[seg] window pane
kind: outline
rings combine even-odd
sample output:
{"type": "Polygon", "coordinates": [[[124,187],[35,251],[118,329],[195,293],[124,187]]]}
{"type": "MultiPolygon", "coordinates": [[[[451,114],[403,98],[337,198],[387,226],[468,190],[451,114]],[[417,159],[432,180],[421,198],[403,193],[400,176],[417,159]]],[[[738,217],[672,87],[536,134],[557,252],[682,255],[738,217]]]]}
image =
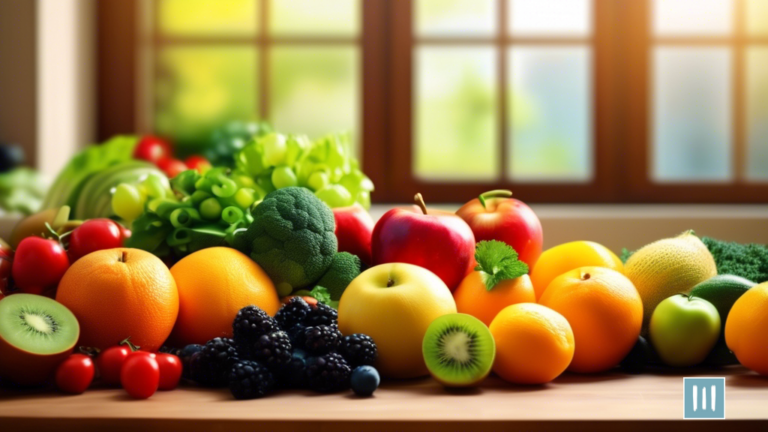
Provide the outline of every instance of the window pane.
{"type": "Polygon", "coordinates": [[[497,0],[416,0],[414,10],[416,34],[420,36],[489,36],[495,34],[497,30],[497,0]]]}
{"type": "Polygon", "coordinates": [[[509,95],[510,155],[509,165],[511,178],[516,181],[555,181],[578,182],[588,181],[592,178],[591,99],[591,51],[585,47],[517,47],[510,50],[508,71],[511,90],[509,95]]]}
{"type": "Polygon", "coordinates": [[[553,36],[570,35],[585,36],[590,34],[592,25],[592,2],[588,0],[511,0],[509,12],[510,31],[516,35],[536,35],[553,36]]]}
{"type": "Polygon", "coordinates": [[[193,36],[254,35],[257,30],[257,0],[159,0],[158,11],[158,18],[160,30],[165,34],[180,36],[193,36]]]}
{"type": "Polygon", "coordinates": [[[748,179],[768,180],[768,47],[763,47],[748,48],[747,57],[747,105],[748,127],[747,138],[748,142],[747,161],[747,167],[746,171],[748,179]]]}
{"type": "Polygon", "coordinates": [[[654,0],[653,5],[654,27],[656,35],[723,35],[732,32],[733,22],[733,11],[734,7],[733,0],[654,0]]]}
{"type": "Polygon", "coordinates": [[[419,47],[415,52],[414,135],[415,140],[414,170],[417,177],[432,180],[496,180],[499,175],[499,158],[498,143],[496,51],[492,48],[440,47],[419,47]]]}
{"type": "Polygon", "coordinates": [[[270,118],[277,130],[289,133],[303,133],[315,138],[337,131],[348,131],[354,134],[357,127],[359,100],[359,57],[357,49],[353,47],[284,47],[271,48],[270,89],[270,118]]]}
{"type": "Polygon", "coordinates": [[[746,0],[746,18],[748,33],[755,35],[761,35],[763,36],[768,35],[768,0],[746,0]]]}
{"type": "Polygon", "coordinates": [[[659,182],[680,181],[724,181],[732,178],[731,159],[731,52],[726,48],[656,48],[654,58],[654,120],[653,178],[659,182]]]}
{"type": "Polygon", "coordinates": [[[175,137],[179,145],[191,147],[204,144],[208,139],[212,130],[224,122],[233,119],[248,120],[257,118],[256,102],[257,98],[256,84],[257,80],[256,57],[255,49],[248,47],[220,47],[183,47],[162,49],[158,54],[158,78],[155,85],[155,95],[156,101],[155,124],[156,131],[161,134],[175,137]]]}
{"type": "Polygon", "coordinates": [[[362,0],[274,0],[269,2],[270,32],[275,35],[292,35],[353,36],[359,34],[362,0]]]}

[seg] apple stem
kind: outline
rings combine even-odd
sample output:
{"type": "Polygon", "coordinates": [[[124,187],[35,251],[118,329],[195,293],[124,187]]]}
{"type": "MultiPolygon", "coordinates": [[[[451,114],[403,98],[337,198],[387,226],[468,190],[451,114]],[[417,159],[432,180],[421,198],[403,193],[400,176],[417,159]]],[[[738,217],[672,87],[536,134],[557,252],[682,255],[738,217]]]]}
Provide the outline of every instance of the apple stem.
{"type": "Polygon", "coordinates": [[[124,263],[125,263],[127,258],[127,253],[126,251],[122,251],[120,257],[118,257],[118,261],[124,263]]]}
{"type": "Polygon", "coordinates": [[[583,273],[581,277],[581,280],[585,281],[590,279],[591,277],[590,273],[583,273]]]}
{"type": "Polygon", "coordinates": [[[421,209],[424,215],[428,214],[427,213],[427,208],[423,198],[421,194],[420,193],[416,193],[414,197],[414,201],[421,209]]]}
{"type": "Polygon", "coordinates": [[[387,287],[390,288],[388,287],[392,287],[396,284],[395,283],[391,278],[388,278],[387,287]]]}
{"type": "Polygon", "coordinates": [[[486,200],[490,198],[509,198],[514,194],[509,190],[492,190],[479,195],[478,199],[483,207],[486,208],[486,200]]]}

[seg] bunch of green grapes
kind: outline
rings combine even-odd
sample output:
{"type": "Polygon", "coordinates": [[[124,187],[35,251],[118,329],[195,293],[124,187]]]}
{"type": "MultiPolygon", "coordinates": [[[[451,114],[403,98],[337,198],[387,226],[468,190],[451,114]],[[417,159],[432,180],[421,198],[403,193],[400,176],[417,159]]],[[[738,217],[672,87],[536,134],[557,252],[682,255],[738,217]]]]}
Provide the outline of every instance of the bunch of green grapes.
{"type": "Polygon", "coordinates": [[[372,182],[360,169],[359,164],[352,154],[349,137],[343,134],[329,135],[313,142],[303,135],[286,135],[274,133],[255,138],[236,155],[236,172],[252,178],[261,191],[267,193],[277,189],[294,186],[306,187],[330,207],[343,207],[358,203],[366,208],[370,208],[370,194],[374,187],[372,182]]]}
{"type": "Polygon", "coordinates": [[[232,174],[228,168],[219,167],[208,170],[204,175],[194,170],[184,171],[171,181],[171,191],[159,191],[152,185],[141,185],[132,189],[131,185],[120,184],[113,197],[113,210],[122,218],[133,221],[131,225],[132,235],[126,242],[126,246],[147,250],[158,256],[179,258],[203,248],[228,245],[232,240],[235,230],[248,227],[252,221],[250,210],[254,203],[263,199],[265,194],[250,177],[232,174]]]}

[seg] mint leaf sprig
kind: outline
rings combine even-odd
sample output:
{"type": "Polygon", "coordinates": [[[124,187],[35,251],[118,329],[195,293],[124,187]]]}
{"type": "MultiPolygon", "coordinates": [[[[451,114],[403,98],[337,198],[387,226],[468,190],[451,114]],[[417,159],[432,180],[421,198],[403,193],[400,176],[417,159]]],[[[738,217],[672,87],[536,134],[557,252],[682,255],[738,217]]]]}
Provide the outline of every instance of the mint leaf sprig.
{"type": "Polygon", "coordinates": [[[505,280],[514,279],[524,275],[528,273],[529,269],[527,264],[519,260],[517,252],[510,246],[503,242],[494,240],[478,242],[476,246],[475,259],[478,264],[474,270],[481,272],[481,276],[487,290],[490,291],[499,283],[505,280]]]}

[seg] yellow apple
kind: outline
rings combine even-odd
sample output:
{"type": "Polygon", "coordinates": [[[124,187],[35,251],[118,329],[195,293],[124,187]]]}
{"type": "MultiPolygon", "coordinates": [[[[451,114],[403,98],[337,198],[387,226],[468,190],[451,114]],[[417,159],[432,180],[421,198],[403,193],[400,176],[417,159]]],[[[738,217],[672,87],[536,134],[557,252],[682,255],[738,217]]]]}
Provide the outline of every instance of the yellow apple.
{"type": "Polygon", "coordinates": [[[439,277],[425,268],[405,263],[387,263],[370,268],[352,281],[341,297],[338,312],[339,329],[345,335],[362,333],[372,337],[378,348],[378,358],[375,365],[382,375],[391,378],[412,378],[428,375],[422,352],[422,341],[427,329],[433,320],[443,315],[457,312],[456,305],[449,289],[439,277]]]}

